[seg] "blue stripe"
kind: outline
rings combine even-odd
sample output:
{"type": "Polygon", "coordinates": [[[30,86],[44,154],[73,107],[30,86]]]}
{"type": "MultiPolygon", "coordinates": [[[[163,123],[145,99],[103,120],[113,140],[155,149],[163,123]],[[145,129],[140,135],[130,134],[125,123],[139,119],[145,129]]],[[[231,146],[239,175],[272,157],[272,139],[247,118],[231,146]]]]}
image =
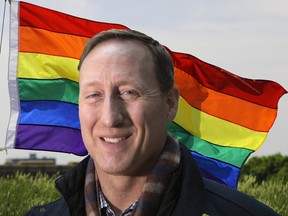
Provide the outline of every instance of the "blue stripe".
{"type": "Polygon", "coordinates": [[[45,125],[63,127],[67,127],[71,128],[80,129],[80,124],[78,114],[78,105],[64,102],[56,101],[20,101],[21,112],[19,122],[20,124],[37,125],[45,125]]]}
{"type": "Polygon", "coordinates": [[[233,188],[237,188],[238,178],[239,178],[240,170],[239,168],[223,162],[210,158],[201,155],[195,152],[192,152],[192,154],[197,163],[199,167],[202,171],[202,175],[205,177],[209,178],[218,182],[220,182],[233,188]]]}

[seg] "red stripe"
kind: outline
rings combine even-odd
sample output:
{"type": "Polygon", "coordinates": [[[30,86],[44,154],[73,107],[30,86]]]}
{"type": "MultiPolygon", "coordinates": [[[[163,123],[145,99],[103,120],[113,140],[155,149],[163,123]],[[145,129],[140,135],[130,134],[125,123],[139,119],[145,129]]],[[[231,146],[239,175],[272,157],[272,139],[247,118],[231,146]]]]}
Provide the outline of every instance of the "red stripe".
{"type": "Polygon", "coordinates": [[[80,36],[89,37],[89,38],[98,33],[104,30],[113,29],[128,29],[124,25],[97,22],[77,17],[72,16],[67,14],[56,11],[31,4],[24,2],[20,2],[20,26],[27,26],[49,30],[49,31],[80,36]]]}
{"type": "Polygon", "coordinates": [[[174,66],[180,69],[195,78],[198,82],[206,87],[222,93],[236,97],[256,104],[275,109],[277,108],[278,101],[281,96],[287,92],[282,86],[277,83],[272,81],[262,80],[255,80],[243,78],[231,73],[216,66],[207,63],[191,55],[187,54],[173,52],[169,50],[174,62],[174,66]]]}

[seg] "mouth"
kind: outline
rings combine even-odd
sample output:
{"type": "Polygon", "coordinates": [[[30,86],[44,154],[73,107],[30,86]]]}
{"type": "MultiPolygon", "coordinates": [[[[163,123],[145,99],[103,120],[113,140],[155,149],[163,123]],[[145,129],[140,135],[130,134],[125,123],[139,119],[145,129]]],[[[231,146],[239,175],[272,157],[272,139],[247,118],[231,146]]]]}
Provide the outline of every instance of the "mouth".
{"type": "Polygon", "coordinates": [[[102,140],[108,143],[114,143],[112,144],[117,143],[118,143],[123,141],[127,139],[129,137],[117,137],[113,138],[109,137],[101,137],[101,141],[102,140]]]}

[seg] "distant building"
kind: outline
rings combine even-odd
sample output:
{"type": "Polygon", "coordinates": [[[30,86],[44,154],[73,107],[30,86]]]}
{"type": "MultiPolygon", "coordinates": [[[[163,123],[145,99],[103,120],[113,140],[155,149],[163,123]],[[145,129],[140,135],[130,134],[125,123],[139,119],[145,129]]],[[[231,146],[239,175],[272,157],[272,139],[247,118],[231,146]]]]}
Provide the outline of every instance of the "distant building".
{"type": "Polygon", "coordinates": [[[7,159],[4,165],[0,166],[0,176],[11,176],[15,175],[15,173],[19,172],[24,174],[28,174],[35,175],[38,173],[47,174],[50,176],[57,174],[61,174],[67,171],[72,168],[75,164],[76,163],[70,163],[66,165],[56,165],[56,160],[53,158],[37,158],[36,154],[30,154],[29,158],[25,159],[7,159]]]}
{"type": "Polygon", "coordinates": [[[26,159],[7,159],[5,163],[5,165],[10,166],[51,166],[56,165],[56,160],[53,158],[37,158],[37,155],[35,154],[30,154],[30,157],[26,159]]]}

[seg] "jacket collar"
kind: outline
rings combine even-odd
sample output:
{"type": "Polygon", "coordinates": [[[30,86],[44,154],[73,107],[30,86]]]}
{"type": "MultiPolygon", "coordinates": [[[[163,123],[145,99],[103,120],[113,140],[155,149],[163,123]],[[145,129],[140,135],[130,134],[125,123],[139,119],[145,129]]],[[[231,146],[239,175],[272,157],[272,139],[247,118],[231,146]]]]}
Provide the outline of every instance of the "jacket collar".
{"type": "MultiPolygon", "coordinates": [[[[180,165],[172,176],[170,183],[164,196],[157,215],[167,215],[167,212],[175,212],[171,215],[183,215],[181,216],[190,215],[202,215],[209,204],[207,192],[198,167],[189,150],[185,146],[181,144],[181,158],[180,165]]],[[[56,187],[63,196],[67,203],[71,212],[76,215],[81,215],[85,212],[84,195],[85,174],[88,161],[91,156],[88,156],[76,166],[56,180],[56,187]]]]}
{"type": "Polygon", "coordinates": [[[201,174],[199,169],[189,150],[185,146],[181,144],[181,161],[179,167],[173,175],[169,186],[168,187],[159,210],[157,216],[167,215],[167,214],[175,216],[178,215],[184,216],[197,215],[203,215],[210,204],[201,174]]]}
{"type": "Polygon", "coordinates": [[[55,185],[56,183],[56,187],[66,201],[69,207],[72,216],[73,215],[83,215],[84,212],[85,214],[84,192],[84,186],[86,169],[90,156],[87,156],[87,157],[69,171],[56,180],[55,185]]]}

